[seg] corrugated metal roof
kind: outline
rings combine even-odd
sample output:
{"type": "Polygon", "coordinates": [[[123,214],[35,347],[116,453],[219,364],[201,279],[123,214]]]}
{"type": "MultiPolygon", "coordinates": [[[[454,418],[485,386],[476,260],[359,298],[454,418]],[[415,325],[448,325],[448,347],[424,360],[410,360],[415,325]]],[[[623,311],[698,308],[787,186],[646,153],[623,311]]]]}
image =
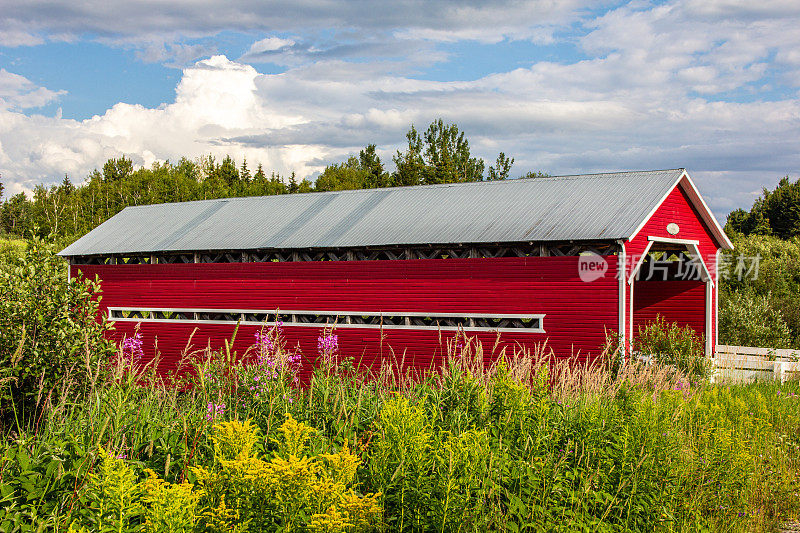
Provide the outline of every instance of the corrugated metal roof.
{"type": "Polygon", "coordinates": [[[64,256],[172,251],[258,249],[329,248],[392,245],[624,239],[628,237],[650,213],[683,173],[683,169],[518,179],[500,181],[224,199],[128,207],[62,251],[64,256]]]}

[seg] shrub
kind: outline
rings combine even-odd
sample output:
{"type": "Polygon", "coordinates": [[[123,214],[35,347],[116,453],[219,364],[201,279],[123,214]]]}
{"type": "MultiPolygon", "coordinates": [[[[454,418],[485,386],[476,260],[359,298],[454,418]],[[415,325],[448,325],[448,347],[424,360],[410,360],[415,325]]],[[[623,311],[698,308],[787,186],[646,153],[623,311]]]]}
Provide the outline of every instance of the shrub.
{"type": "Polygon", "coordinates": [[[720,342],[724,344],[773,348],[788,348],[791,344],[791,331],[782,314],[781,310],[774,305],[770,293],[759,295],[751,291],[745,291],[737,292],[727,291],[720,294],[720,312],[719,328],[720,342]]]}
{"type": "Polygon", "coordinates": [[[101,448],[99,452],[100,459],[97,471],[91,475],[90,481],[84,498],[87,504],[84,514],[86,518],[86,523],[90,525],[92,530],[99,532],[129,531],[142,512],[138,501],[141,495],[141,488],[137,482],[137,478],[133,471],[118,457],[114,457],[101,448]]]}
{"type": "Polygon", "coordinates": [[[705,354],[703,339],[689,326],[681,328],[675,323],[668,323],[663,317],[659,316],[654,321],[639,329],[638,336],[634,339],[633,346],[634,350],[654,357],[654,361],[662,365],[669,365],[696,377],[707,377],[710,371],[709,361],[705,354]]]}
{"type": "MultiPolygon", "coordinates": [[[[774,236],[756,235],[742,236],[737,234],[734,238],[735,250],[726,251],[721,255],[720,304],[720,328],[722,334],[722,322],[730,323],[729,334],[736,334],[739,327],[747,327],[747,323],[742,321],[742,312],[735,307],[726,304],[725,299],[736,293],[743,293],[748,296],[741,296],[743,301],[737,302],[733,298],[730,302],[747,307],[748,300],[766,299],[754,306],[761,308],[771,308],[768,312],[770,320],[769,325],[779,325],[778,316],[787,324],[790,331],[792,347],[800,347],[800,264],[800,237],[795,237],[791,240],[783,240],[774,236]],[[747,259],[743,263],[738,262],[740,255],[747,259]],[[750,258],[759,258],[757,264],[750,258]],[[732,318],[728,318],[728,313],[733,313],[732,318]]],[[[785,328],[780,324],[781,336],[785,328]]],[[[759,316],[753,315],[757,322],[759,316]]]]}
{"type": "Polygon", "coordinates": [[[372,483],[384,494],[384,505],[391,529],[398,531],[412,530],[421,528],[425,522],[431,489],[428,485],[434,462],[434,452],[433,428],[424,409],[420,405],[415,405],[405,396],[390,399],[384,403],[379,416],[379,432],[370,454],[370,471],[372,483]]]}
{"type": "Polygon", "coordinates": [[[214,463],[208,467],[194,467],[193,471],[202,490],[201,504],[205,507],[201,522],[211,530],[236,531],[362,531],[377,521],[381,511],[376,494],[359,495],[356,491],[356,471],[361,461],[345,446],[336,453],[312,456],[306,455],[306,444],[315,430],[288,415],[280,430],[282,434],[277,451],[270,460],[262,460],[258,455],[259,443],[258,429],[249,421],[222,422],[214,427],[214,463]]]}
{"type": "Polygon", "coordinates": [[[110,326],[105,319],[97,317],[100,288],[98,282],[90,280],[75,280],[67,284],[65,262],[55,254],[54,247],[39,239],[33,239],[22,253],[10,256],[9,261],[0,265],[0,400],[0,409],[8,420],[13,406],[24,419],[43,402],[54,401],[72,395],[85,393],[99,368],[98,363],[114,351],[114,345],[102,336],[110,326]]]}
{"type": "Polygon", "coordinates": [[[380,494],[362,495],[356,492],[359,458],[346,447],[333,454],[306,455],[306,443],[316,430],[288,416],[280,430],[283,436],[279,443],[279,450],[268,461],[260,457],[261,441],[257,427],[249,421],[227,421],[215,425],[212,434],[214,457],[212,464],[191,467],[198,483],[169,483],[159,478],[152,470],[145,469],[146,478],[140,482],[133,468],[122,459],[100,449],[96,472],[92,474],[81,498],[84,504],[78,513],[81,517],[70,524],[70,531],[170,533],[187,533],[191,531],[293,531],[357,532],[372,528],[381,520],[380,494]]]}

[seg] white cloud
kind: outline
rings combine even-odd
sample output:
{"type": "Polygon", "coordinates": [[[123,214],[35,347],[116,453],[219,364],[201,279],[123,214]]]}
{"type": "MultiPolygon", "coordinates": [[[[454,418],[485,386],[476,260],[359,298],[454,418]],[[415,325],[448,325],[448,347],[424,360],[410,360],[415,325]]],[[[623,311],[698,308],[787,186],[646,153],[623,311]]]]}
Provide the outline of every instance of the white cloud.
{"type": "Polygon", "coordinates": [[[64,91],[53,91],[38,86],[26,78],[22,76],[9,72],[4,69],[0,69],[0,109],[16,109],[18,110],[41,107],[54,101],[60,96],[66,93],[64,91]]]}
{"type": "MultiPolygon", "coordinates": [[[[703,93],[716,93],[733,90],[760,79],[771,66],[771,53],[776,55],[778,64],[797,70],[800,66],[794,63],[796,50],[800,49],[800,34],[796,30],[800,15],[796,2],[763,2],[760,8],[746,8],[725,0],[697,2],[692,0],[687,2],[676,1],[643,9],[635,4],[628,4],[603,15],[591,24],[595,29],[581,40],[581,44],[588,52],[598,56],[617,54],[621,68],[627,69],[632,78],[626,85],[660,82],[665,79],[676,79],[692,90],[703,93]]],[[[794,79],[791,71],[786,79],[794,79]]]]}
{"type": "Polygon", "coordinates": [[[0,30],[0,46],[10,47],[27,46],[33,46],[43,44],[44,40],[39,36],[23,31],[13,27],[8,27],[0,30]]]}
{"type": "Polygon", "coordinates": [[[426,56],[438,55],[430,44],[463,40],[493,43],[506,39],[527,39],[538,43],[553,42],[552,33],[557,26],[577,22],[581,9],[602,5],[603,0],[501,0],[489,3],[477,0],[403,0],[364,2],[332,2],[321,0],[278,0],[255,2],[249,0],[176,2],[172,0],[147,0],[141,3],[122,0],[87,0],[78,2],[62,0],[28,0],[8,3],[0,8],[0,45],[15,46],[19,44],[42,44],[40,33],[52,41],[84,38],[135,49],[140,60],[180,67],[216,51],[204,50],[205,42],[225,32],[268,35],[288,31],[313,38],[321,35],[346,34],[347,45],[328,44],[320,48],[271,35],[256,42],[242,58],[247,61],[296,66],[305,58],[341,57],[347,54],[387,56],[388,52],[413,54],[423,47],[426,56]],[[19,33],[20,26],[33,33],[19,33]]]}
{"type": "Polygon", "coordinates": [[[246,55],[255,55],[267,52],[272,52],[280,50],[284,48],[290,47],[295,44],[295,41],[290,39],[284,39],[277,37],[268,37],[252,44],[246,55]]]}

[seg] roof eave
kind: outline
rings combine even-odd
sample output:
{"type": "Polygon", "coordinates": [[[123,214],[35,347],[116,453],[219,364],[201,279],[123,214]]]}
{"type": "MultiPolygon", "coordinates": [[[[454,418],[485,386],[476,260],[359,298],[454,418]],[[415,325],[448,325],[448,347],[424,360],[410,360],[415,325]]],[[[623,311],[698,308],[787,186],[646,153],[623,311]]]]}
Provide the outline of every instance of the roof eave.
{"type": "Polygon", "coordinates": [[[683,183],[687,185],[684,189],[693,205],[696,208],[702,219],[707,225],[715,239],[722,249],[733,250],[733,244],[724,231],[703,199],[694,183],[688,173],[685,169],[681,169],[682,173],[668,189],[663,196],[647,216],[643,219],[639,225],[631,234],[627,239],[627,242],[633,240],[662,205],[675,188],[683,183]]]}

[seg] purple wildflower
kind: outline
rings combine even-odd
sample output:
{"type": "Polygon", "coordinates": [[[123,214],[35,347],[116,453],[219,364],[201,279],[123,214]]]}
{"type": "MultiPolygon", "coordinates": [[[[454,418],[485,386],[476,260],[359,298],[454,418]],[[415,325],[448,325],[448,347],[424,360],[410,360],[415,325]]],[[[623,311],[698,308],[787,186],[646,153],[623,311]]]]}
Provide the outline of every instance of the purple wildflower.
{"type": "Polygon", "coordinates": [[[282,372],[296,373],[300,366],[300,353],[286,353],[280,340],[282,322],[278,319],[276,326],[268,330],[262,330],[255,333],[256,363],[256,373],[252,378],[256,385],[260,385],[261,380],[276,380],[282,372]]]}
{"type": "Polygon", "coordinates": [[[136,361],[140,360],[144,355],[142,346],[143,346],[142,334],[137,331],[133,337],[127,337],[122,341],[121,348],[121,354],[123,359],[127,364],[131,364],[136,361]]]}
{"type": "Polygon", "coordinates": [[[276,351],[277,346],[270,331],[263,331],[263,330],[255,333],[257,352],[257,357],[261,365],[263,361],[269,359],[272,354],[276,351]]]}
{"type": "Polygon", "coordinates": [[[318,337],[318,352],[324,356],[331,356],[337,353],[339,348],[338,345],[338,336],[330,332],[327,331],[318,337]]]}

